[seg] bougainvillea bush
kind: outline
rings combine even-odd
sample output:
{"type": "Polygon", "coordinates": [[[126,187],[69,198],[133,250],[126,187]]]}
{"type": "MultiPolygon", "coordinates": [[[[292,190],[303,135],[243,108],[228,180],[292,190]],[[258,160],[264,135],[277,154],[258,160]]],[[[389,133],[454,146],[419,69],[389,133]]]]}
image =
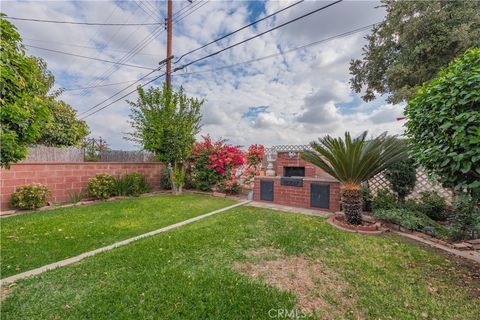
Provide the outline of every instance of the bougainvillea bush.
{"type": "Polygon", "coordinates": [[[245,158],[243,153],[239,147],[226,144],[225,140],[220,140],[213,142],[209,136],[203,137],[203,141],[195,144],[193,149],[192,164],[194,182],[197,189],[204,191],[210,190],[214,187],[224,183],[228,180],[235,178],[237,173],[237,169],[241,167],[245,162],[245,158]]]}
{"type": "Polygon", "coordinates": [[[19,209],[34,209],[42,207],[48,204],[47,203],[48,198],[51,194],[47,186],[39,184],[31,184],[18,187],[15,192],[11,195],[10,201],[10,205],[14,208],[19,209]]]}
{"type": "Polygon", "coordinates": [[[254,177],[260,173],[261,164],[263,157],[264,159],[265,150],[263,145],[252,144],[249,148],[245,156],[246,160],[246,167],[243,172],[243,177],[246,185],[251,185],[254,181],[254,177]]]}

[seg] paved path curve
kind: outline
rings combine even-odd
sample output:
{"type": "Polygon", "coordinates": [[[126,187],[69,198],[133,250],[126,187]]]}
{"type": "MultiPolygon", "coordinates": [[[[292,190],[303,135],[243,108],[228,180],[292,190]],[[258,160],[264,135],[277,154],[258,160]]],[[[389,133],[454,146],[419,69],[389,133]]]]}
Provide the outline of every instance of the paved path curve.
{"type": "Polygon", "coordinates": [[[8,277],[0,280],[0,286],[2,286],[31,276],[40,274],[49,270],[79,262],[84,259],[95,255],[104,252],[126,245],[138,240],[156,235],[191,223],[228,210],[244,205],[251,201],[244,201],[239,203],[223,208],[198,216],[146,233],[103,247],[63,260],[56,262],[34,269],[8,277]]]}

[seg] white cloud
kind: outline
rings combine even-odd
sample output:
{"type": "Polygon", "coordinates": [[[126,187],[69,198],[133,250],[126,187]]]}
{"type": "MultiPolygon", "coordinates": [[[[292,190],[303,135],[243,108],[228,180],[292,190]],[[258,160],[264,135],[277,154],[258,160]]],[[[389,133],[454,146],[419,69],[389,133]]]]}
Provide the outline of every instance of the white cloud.
{"type": "MultiPolygon", "coordinates": [[[[356,134],[368,128],[373,134],[387,130],[397,134],[403,132],[402,123],[394,119],[402,113],[403,106],[385,104],[382,100],[358,104],[348,84],[350,59],[360,57],[365,33],[358,33],[293,52],[232,68],[186,76],[174,74],[173,81],[175,87],[183,85],[187,94],[204,99],[202,135],[209,133],[215,138],[225,137],[235,144],[247,145],[252,143],[275,144],[306,143],[324,134],[340,135],[347,129],[356,134]],[[258,113],[253,119],[242,117],[251,107],[268,106],[265,112],[258,113]],[[351,104],[349,108],[342,107],[351,104]]],[[[381,20],[384,14],[383,9],[375,9],[379,2],[367,1],[345,1],[286,27],[248,42],[188,68],[187,72],[206,70],[282,52],[381,20]]],[[[29,39],[23,42],[53,49],[117,61],[155,30],[153,26],[130,27],[95,27],[75,25],[59,25],[14,21],[23,37],[29,39]]],[[[111,22],[151,22],[154,21],[133,2],[97,1],[77,2],[73,1],[2,2],[2,10],[9,15],[42,19],[111,22]]],[[[178,56],[250,22],[251,9],[248,1],[210,1],[174,26],[174,54],[178,56]]],[[[102,81],[102,75],[117,68],[109,64],[51,53],[29,48],[29,53],[45,58],[56,77],[58,87],[82,87],[97,83],[105,84],[137,79],[148,71],[123,66],[102,81]]],[[[105,138],[113,148],[131,149],[136,147],[122,138],[125,131],[129,131],[128,117],[129,106],[121,101],[87,119],[93,135],[105,138]]],[[[193,60],[328,3],[323,1],[311,1],[303,3],[251,28],[247,29],[184,58],[181,63],[193,60]]],[[[126,86],[124,84],[93,89],[83,96],[80,91],[68,91],[61,97],[82,113],[126,86]]],[[[124,62],[153,68],[165,57],[166,35],[163,31],[139,53],[124,62]]],[[[267,1],[265,16],[293,2],[279,1],[267,1]]],[[[149,2],[157,9],[159,20],[165,15],[165,2],[149,2]]],[[[174,12],[184,6],[186,2],[174,2],[174,12]]],[[[128,100],[137,99],[134,93],[128,100]]]]}

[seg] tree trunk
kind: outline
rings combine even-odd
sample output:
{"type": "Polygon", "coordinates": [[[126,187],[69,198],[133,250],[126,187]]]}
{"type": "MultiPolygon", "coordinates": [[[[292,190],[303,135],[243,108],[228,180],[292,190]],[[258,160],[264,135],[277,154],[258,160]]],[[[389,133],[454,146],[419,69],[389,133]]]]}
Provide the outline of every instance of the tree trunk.
{"type": "Polygon", "coordinates": [[[360,186],[356,187],[345,187],[345,186],[341,188],[341,194],[342,208],[348,223],[356,225],[361,224],[362,220],[362,195],[361,191],[360,186]]]}
{"type": "Polygon", "coordinates": [[[170,165],[168,167],[168,171],[170,176],[171,186],[172,188],[172,192],[174,195],[178,195],[182,193],[182,189],[181,186],[179,187],[176,180],[173,167],[170,165]]]}

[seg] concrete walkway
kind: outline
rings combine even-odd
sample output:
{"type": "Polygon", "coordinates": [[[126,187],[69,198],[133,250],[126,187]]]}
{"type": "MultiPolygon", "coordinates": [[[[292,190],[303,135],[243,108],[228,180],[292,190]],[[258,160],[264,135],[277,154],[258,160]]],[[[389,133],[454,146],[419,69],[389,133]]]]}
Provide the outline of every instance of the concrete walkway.
{"type": "Polygon", "coordinates": [[[325,211],[305,208],[294,207],[282,205],[271,203],[257,201],[253,201],[248,204],[251,206],[275,210],[294,213],[298,213],[311,216],[329,217],[334,214],[333,213],[325,211]]]}
{"type": "Polygon", "coordinates": [[[134,237],[100,248],[63,260],[53,263],[31,270],[5,278],[0,280],[0,287],[10,283],[35,275],[60,267],[76,263],[88,257],[120,247],[131,243],[138,240],[156,235],[203,219],[211,216],[249,203],[251,201],[245,201],[220,209],[186,220],[134,237]]]}

